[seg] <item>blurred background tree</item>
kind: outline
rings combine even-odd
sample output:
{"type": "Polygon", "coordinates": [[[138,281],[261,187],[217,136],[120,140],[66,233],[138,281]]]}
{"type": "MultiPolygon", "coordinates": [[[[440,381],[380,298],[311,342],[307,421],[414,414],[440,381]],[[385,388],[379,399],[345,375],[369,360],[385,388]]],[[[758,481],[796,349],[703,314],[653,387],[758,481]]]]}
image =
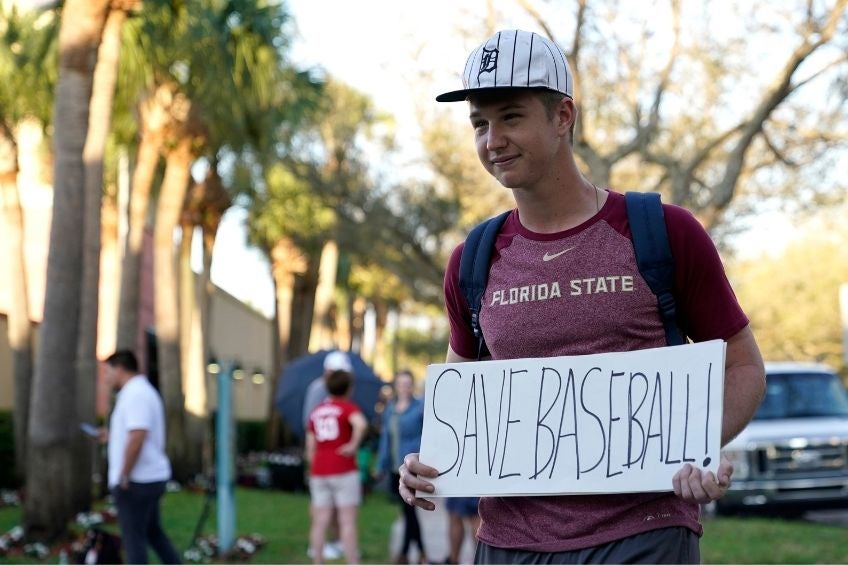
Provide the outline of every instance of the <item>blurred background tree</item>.
{"type": "Polygon", "coordinates": [[[20,132],[27,127],[45,130],[51,120],[53,96],[56,80],[56,42],[58,38],[58,15],[53,11],[38,12],[22,11],[0,4],[0,108],[0,196],[7,233],[4,243],[9,263],[4,265],[10,290],[10,298],[7,319],[14,398],[14,473],[19,481],[25,477],[27,436],[31,387],[34,364],[34,334],[31,322],[30,295],[25,266],[24,214],[21,204],[21,187],[18,182],[19,156],[17,139],[20,132]],[[27,92],[28,96],[19,96],[19,92],[27,92]]]}
{"type": "Polygon", "coordinates": [[[840,370],[847,379],[842,336],[844,320],[840,320],[839,288],[848,282],[848,225],[845,221],[848,207],[843,206],[816,215],[798,226],[797,235],[785,249],[769,254],[744,259],[734,263],[730,271],[738,297],[749,316],[764,358],[773,360],[820,361],[840,370]]]}

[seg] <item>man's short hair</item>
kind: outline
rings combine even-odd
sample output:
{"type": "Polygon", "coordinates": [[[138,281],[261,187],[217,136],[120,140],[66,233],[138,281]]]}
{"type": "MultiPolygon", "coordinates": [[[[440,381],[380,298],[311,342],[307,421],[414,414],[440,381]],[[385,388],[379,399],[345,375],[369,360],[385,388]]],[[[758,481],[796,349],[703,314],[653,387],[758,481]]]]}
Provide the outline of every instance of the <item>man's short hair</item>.
{"type": "Polygon", "coordinates": [[[108,357],[104,362],[108,365],[117,368],[121,368],[132,373],[138,373],[139,367],[137,359],[134,353],[129,350],[118,350],[108,357]]]}
{"type": "MultiPolygon", "coordinates": [[[[567,96],[559,92],[549,90],[539,89],[537,93],[545,109],[548,120],[552,120],[561,103],[567,96]]],[[[569,134],[570,134],[569,141],[573,143],[574,135],[574,130],[576,123],[576,117],[571,126],[569,134]]]]}
{"type": "Polygon", "coordinates": [[[327,374],[325,378],[325,383],[328,393],[333,396],[344,396],[348,391],[352,383],[352,376],[350,372],[342,370],[336,370],[327,374]]]}
{"type": "Polygon", "coordinates": [[[544,106],[549,119],[554,116],[562,101],[567,96],[561,93],[549,90],[539,89],[537,92],[544,106]]]}

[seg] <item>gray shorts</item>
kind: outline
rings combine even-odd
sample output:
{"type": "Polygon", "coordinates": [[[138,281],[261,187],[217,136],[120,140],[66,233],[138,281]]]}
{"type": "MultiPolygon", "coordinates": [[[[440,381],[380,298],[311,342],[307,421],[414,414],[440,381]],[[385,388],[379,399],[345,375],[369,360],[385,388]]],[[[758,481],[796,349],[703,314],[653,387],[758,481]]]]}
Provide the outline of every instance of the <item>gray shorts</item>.
{"type": "Polygon", "coordinates": [[[361,502],[361,484],[358,470],[340,474],[310,477],[309,484],[311,503],[314,507],[339,507],[358,506],[361,502]]]}
{"type": "Polygon", "coordinates": [[[593,547],[570,551],[554,552],[537,552],[493,547],[482,542],[478,542],[474,562],[479,563],[548,564],[610,563],[663,563],[700,564],[699,538],[694,532],[684,527],[671,527],[647,532],[593,547]]]}

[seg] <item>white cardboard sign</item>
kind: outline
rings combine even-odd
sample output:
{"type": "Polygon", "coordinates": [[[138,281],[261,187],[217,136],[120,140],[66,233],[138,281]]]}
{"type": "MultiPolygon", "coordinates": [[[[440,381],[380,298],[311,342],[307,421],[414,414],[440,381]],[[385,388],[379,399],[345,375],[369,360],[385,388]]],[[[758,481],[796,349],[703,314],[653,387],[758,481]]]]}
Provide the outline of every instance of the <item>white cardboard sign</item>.
{"type": "Polygon", "coordinates": [[[424,426],[419,460],[439,470],[440,476],[432,481],[436,492],[425,496],[543,495],[661,491],[673,490],[672,477],[686,462],[716,472],[719,460],[726,344],[721,339],[708,342],[619,353],[430,365],[427,369],[424,426]]]}

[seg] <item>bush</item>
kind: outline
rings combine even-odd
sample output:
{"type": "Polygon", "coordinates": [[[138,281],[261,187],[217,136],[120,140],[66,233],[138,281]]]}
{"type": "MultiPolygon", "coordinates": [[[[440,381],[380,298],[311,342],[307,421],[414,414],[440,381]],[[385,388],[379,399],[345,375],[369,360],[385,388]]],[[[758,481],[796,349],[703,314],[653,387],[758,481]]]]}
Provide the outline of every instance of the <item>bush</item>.
{"type": "Polygon", "coordinates": [[[261,451],[265,450],[266,434],[267,423],[263,421],[236,421],[236,450],[238,454],[246,454],[255,451],[261,451]]]}
{"type": "MultiPolygon", "coordinates": [[[[264,451],[265,449],[267,423],[263,421],[236,421],[234,426],[235,442],[235,447],[236,454],[244,455],[256,451],[264,451]]],[[[210,433],[214,443],[217,439],[216,431],[217,421],[216,415],[212,413],[209,420],[210,429],[210,433]]]]}
{"type": "Polygon", "coordinates": [[[15,465],[15,452],[13,422],[13,414],[9,411],[0,411],[0,461],[9,462],[0,466],[0,488],[15,488],[19,485],[16,478],[15,465]]]}

